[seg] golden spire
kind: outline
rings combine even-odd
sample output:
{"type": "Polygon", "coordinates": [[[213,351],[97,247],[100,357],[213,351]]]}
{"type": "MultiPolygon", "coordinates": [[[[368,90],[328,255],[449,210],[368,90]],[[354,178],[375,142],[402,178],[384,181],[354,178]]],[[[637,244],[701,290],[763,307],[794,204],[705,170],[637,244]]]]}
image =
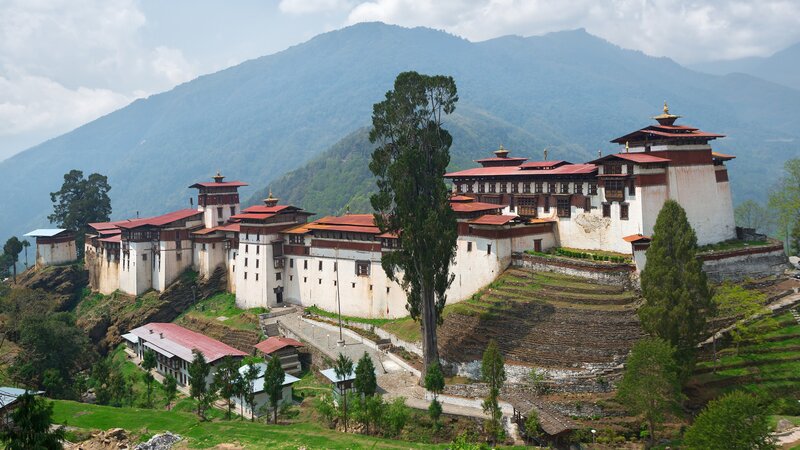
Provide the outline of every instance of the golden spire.
{"type": "MultiPolygon", "coordinates": [[[[627,140],[625,143],[625,152],[628,153],[629,153],[629,143],[627,140]]],[[[665,108],[666,110],[666,105],[665,108]]]]}
{"type": "Polygon", "coordinates": [[[221,183],[224,178],[224,176],[222,176],[219,169],[218,168],[216,175],[212,177],[216,183],[221,183]]]}
{"type": "Polygon", "coordinates": [[[598,150],[598,157],[602,157],[602,150],[598,150]]]}
{"type": "Polygon", "coordinates": [[[666,100],[665,99],[663,108],[663,112],[665,115],[669,115],[669,108],[666,100]]]}
{"type": "Polygon", "coordinates": [[[682,116],[675,115],[670,113],[668,103],[665,101],[662,109],[663,113],[652,118],[658,121],[660,125],[665,126],[672,126],[677,118],[679,118],[682,116]]]}
{"type": "Polygon", "coordinates": [[[278,204],[279,199],[274,197],[270,186],[268,196],[264,201],[265,205],[268,206],[274,206],[278,204]]]}
{"type": "Polygon", "coordinates": [[[547,161],[548,157],[548,149],[545,147],[543,151],[544,157],[544,161],[547,161]]]}
{"type": "Polygon", "coordinates": [[[502,158],[506,158],[508,155],[509,151],[504,148],[502,144],[500,144],[498,150],[497,150],[493,152],[496,156],[497,157],[502,158]]]}

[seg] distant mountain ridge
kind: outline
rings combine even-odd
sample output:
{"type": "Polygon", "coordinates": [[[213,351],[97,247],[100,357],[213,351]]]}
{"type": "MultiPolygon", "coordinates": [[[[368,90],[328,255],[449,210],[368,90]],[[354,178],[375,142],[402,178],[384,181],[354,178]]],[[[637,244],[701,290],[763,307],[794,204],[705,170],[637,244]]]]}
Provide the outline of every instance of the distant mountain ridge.
{"type": "Polygon", "coordinates": [[[723,75],[734,73],[746,74],[796,89],[800,91],[800,42],[799,42],[768,57],[751,57],[732,60],[714,61],[695,64],[691,68],[712,74],[723,75]]]}
{"type": "Polygon", "coordinates": [[[739,198],[760,197],[768,186],[760,181],[775,177],[783,161],[796,154],[800,120],[795,113],[800,105],[800,92],[747,76],[714,76],[691,71],[665,58],[653,58],[636,51],[625,50],[579,30],[526,38],[509,36],[476,43],[435,30],[366,23],[319,35],[307,42],[183,84],[170,91],[141,100],[0,163],[0,176],[6,187],[0,209],[0,238],[45,225],[50,206],[48,193],[59,189],[63,174],[74,168],[108,174],[115,218],[155,214],[187,206],[194,193],[186,187],[217,172],[252,184],[242,192],[243,199],[272,183],[275,193],[315,212],[339,211],[348,203],[365,205],[369,183],[366,162],[371,149],[360,131],[369,126],[372,104],[381,100],[398,73],[405,70],[452,75],[458,85],[460,101],[448,124],[454,136],[452,167],[461,168],[503,144],[515,154],[539,159],[543,147],[549,147],[551,157],[581,162],[618,149],[607,141],[648,124],[666,98],[675,112],[687,116],[684,122],[730,136],[716,144],[719,150],[740,156],[730,164],[735,195],[739,198]],[[342,178],[344,168],[358,169],[358,177],[342,178]],[[292,187],[293,194],[279,192],[292,187]]]}

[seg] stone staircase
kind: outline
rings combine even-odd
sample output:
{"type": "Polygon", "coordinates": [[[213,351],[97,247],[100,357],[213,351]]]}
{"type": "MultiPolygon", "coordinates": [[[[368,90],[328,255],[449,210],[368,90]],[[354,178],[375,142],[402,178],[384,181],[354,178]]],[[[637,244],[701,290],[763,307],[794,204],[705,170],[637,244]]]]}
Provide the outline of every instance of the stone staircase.
{"type": "Polygon", "coordinates": [[[790,310],[790,311],[793,317],[798,324],[800,324],[800,308],[794,308],[790,310]]]}

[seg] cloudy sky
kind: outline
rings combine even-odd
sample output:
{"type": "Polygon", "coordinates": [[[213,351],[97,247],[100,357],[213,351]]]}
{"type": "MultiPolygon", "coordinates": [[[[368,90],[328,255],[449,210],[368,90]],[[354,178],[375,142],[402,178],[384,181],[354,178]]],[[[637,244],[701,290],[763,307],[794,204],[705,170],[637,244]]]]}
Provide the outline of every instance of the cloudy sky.
{"type": "Polygon", "coordinates": [[[0,159],[65,132],[120,107],[137,98],[165,90],[196,77],[306,41],[314,35],[364,21],[380,21],[407,26],[425,26],[445,30],[474,41],[510,34],[527,36],[567,29],[583,28],[618,45],[689,64],[702,61],[769,55],[800,40],[800,0],[373,0],[236,0],[0,0],[0,159]]]}

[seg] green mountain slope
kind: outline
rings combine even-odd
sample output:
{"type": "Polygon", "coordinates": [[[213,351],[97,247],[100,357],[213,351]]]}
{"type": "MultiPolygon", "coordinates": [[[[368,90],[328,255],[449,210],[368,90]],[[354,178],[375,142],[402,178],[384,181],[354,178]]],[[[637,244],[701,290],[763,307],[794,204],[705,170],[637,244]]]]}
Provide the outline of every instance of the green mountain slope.
{"type": "MultiPolygon", "coordinates": [[[[653,58],[609,44],[580,30],[530,38],[506,37],[475,43],[438,31],[367,23],[320,35],[305,43],[180,85],[168,92],[149,97],[1,162],[0,175],[5,187],[0,205],[0,238],[45,225],[50,207],[48,193],[59,188],[63,174],[73,168],[108,174],[115,218],[153,214],[188,205],[190,184],[207,178],[218,169],[230,178],[248,181],[252,186],[243,191],[244,198],[296,168],[300,180],[285,185],[301,188],[347,173],[326,150],[355,131],[368,126],[372,106],[390,88],[397,73],[406,70],[454,75],[461,99],[453,122],[453,166],[462,166],[502,144],[523,155],[538,157],[547,145],[552,155],[579,162],[613,149],[608,140],[645,125],[666,98],[676,112],[688,116],[685,122],[731,136],[720,144],[720,150],[740,156],[731,166],[736,198],[761,197],[768,186],[760,181],[774,178],[784,160],[796,154],[796,143],[800,133],[800,92],[746,76],[718,76],[696,73],[664,58],[653,58]],[[333,158],[327,165],[327,179],[317,172],[321,160],[333,158]],[[314,159],[315,169],[303,165],[314,159]]],[[[298,196],[298,205],[319,212],[340,208],[358,194],[365,196],[364,177],[315,185],[311,196],[298,196]],[[343,184],[352,184],[353,194],[334,194],[342,203],[330,205],[328,189],[342,189],[343,184]]],[[[337,147],[345,154],[353,145],[342,142],[337,147]]],[[[354,155],[346,164],[358,165],[354,155]]]]}
{"type": "Polygon", "coordinates": [[[750,75],[800,90],[800,43],[796,43],[768,57],[753,57],[731,60],[705,62],[691,66],[697,70],[713,74],[723,75],[733,73],[741,73],[750,75]]]}

